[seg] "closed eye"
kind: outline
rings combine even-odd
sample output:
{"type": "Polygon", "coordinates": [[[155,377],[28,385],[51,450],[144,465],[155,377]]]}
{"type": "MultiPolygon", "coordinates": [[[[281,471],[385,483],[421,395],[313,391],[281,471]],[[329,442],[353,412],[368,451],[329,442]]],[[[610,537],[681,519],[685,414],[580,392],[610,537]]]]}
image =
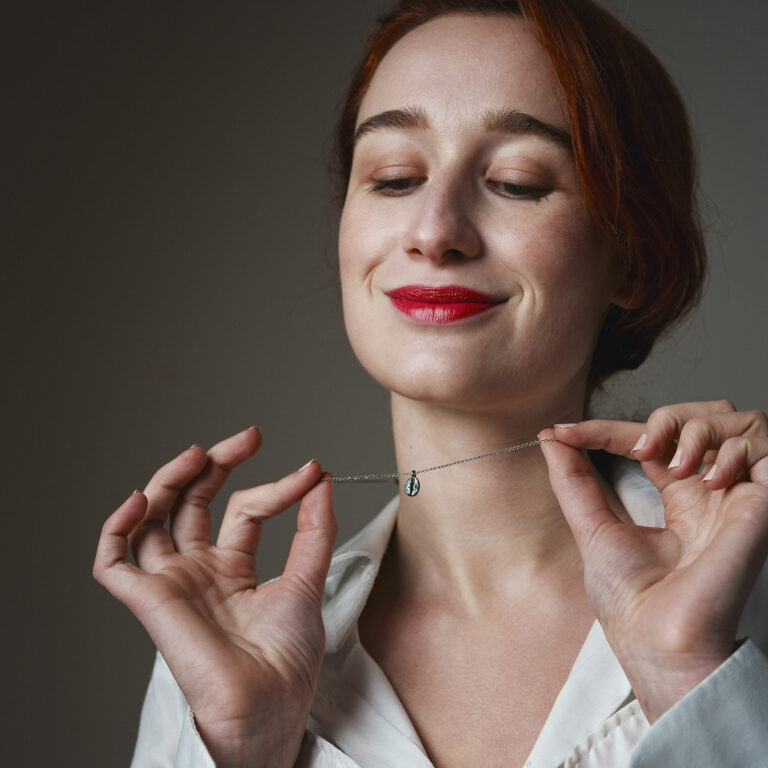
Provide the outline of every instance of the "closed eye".
{"type": "Polygon", "coordinates": [[[373,193],[380,193],[387,196],[401,196],[407,194],[410,190],[423,184],[425,179],[416,177],[403,177],[401,178],[383,179],[373,180],[373,184],[367,187],[367,191],[373,193]]]}
{"type": "Polygon", "coordinates": [[[515,199],[530,200],[538,202],[545,198],[549,194],[551,190],[545,188],[528,185],[522,185],[508,182],[488,181],[487,183],[489,188],[503,196],[515,199]]]}

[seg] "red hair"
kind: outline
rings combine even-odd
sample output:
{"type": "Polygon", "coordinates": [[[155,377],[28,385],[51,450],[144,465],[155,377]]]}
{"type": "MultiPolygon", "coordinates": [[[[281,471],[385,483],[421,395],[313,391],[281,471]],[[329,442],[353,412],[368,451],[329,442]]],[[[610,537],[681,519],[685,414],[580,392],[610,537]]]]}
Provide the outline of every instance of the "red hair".
{"type": "Polygon", "coordinates": [[[628,310],[612,305],[603,323],[593,357],[587,393],[617,370],[637,368],[646,358],[659,335],[680,321],[700,299],[706,268],[706,256],[697,203],[697,166],[687,115],[680,96],[669,75],[643,42],[592,0],[403,0],[379,21],[379,26],[370,37],[362,62],[354,76],[336,130],[336,158],[340,186],[346,189],[351,171],[354,133],[359,107],[379,63],[396,42],[413,29],[445,13],[519,14],[531,25],[551,61],[569,117],[575,163],[589,212],[622,264],[628,310]]]}

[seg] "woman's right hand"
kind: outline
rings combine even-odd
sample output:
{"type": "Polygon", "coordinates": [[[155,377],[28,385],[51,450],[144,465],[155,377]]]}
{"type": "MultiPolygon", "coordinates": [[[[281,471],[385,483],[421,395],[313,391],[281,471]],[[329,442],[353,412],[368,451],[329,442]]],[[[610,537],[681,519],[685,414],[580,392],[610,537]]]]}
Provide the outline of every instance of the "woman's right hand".
{"type": "Polygon", "coordinates": [[[137,616],[162,654],[192,710],[199,731],[216,765],[292,766],[297,757],[316,685],[325,645],[320,603],[337,533],[331,502],[331,483],[319,483],[322,472],[316,460],[277,482],[235,492],[229,499],[216,546],[211,544],[209,504],[233,469],[255,453],[261,444],[261,434],[253,427],[216,444],[207,453],[196,444],[157,471],[143,492],[135,492],[105,521],[94,562],[94,577],[137,616]],[[264,585],[257,585],[255,556],[263,522],[301,499],[297,528],[282,577],[264,585]],[[126,559],[130,545],[136,565],[126,559]],[[169,531],[163,526],[170,515],[169,531]]]}

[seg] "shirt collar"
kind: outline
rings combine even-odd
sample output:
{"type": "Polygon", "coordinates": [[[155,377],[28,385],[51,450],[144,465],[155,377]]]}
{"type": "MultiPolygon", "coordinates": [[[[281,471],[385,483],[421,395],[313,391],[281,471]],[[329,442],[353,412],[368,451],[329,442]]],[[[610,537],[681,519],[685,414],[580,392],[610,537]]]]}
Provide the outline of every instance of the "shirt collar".
{"type": "MultiPolygon", "coordinates": [[[[334,653],[339,650],[362,612],[373,585],[395,524],[400,496],[392,499],[376,517],[334,553],[327,578],[322,610],[326,636],[326,653],[334,653]]],[[[636,524],[654,527],[664,527],[664,509],[659,492],[643,472],[639,463],[622,457],[612,457],[610,479],[617,495],[636,524]]]]}
{"type": "Polygon", "coordinates": [[[327,577],[322,609],[326,635],[326,653],[332,653],[338,651],[362,612],[377,574],[395,524],[399,502],[399,496],[392,499],[376,517],[334,553],[327,577]]]}

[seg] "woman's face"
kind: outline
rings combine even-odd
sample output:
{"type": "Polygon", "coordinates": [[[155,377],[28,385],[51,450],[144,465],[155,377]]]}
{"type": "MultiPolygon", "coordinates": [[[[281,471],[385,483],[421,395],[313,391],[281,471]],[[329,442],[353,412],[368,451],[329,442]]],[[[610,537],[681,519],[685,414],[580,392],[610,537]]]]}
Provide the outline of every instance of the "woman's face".
{"type": "Polygon", "coordinates": [[[587,214],[569,145],[568,121],[544,50],[520,17],[453,15],[432,20],[404,36],[383,59],[361,104],[351,176],[340,224],[340,265],[346,328],[353,348],[365,368],[387,388],[406,397],[470,409],[498,409],[568,396],[580,402],[598,329],[613,296],[616,280],[612,259],[587,214]]]}

